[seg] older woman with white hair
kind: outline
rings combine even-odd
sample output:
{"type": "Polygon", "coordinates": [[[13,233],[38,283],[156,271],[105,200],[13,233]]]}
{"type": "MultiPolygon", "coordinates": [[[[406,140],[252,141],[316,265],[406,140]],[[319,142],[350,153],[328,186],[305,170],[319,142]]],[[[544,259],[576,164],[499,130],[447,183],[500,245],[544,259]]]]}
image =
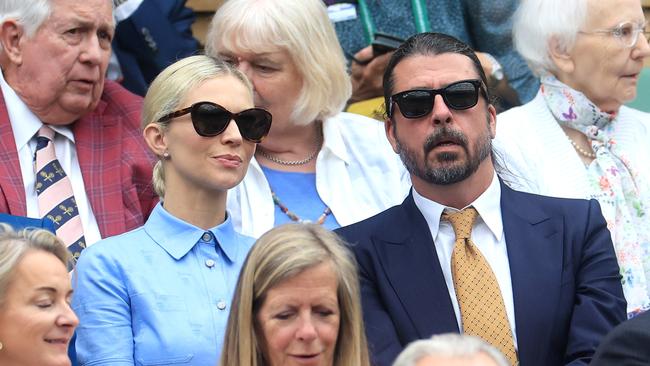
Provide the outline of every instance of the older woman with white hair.
{"type": "Polygon", "coordinates": [[[231,215],[226,212],[227,191],[238,184],[244,176],[256,146],[270,128],[271,116],[267,111],[253,107],[252,87],[244,75],[227,63],[202,55],[185,58],[166,68],[152,83],[145,97],[142,118],[143,135],[150,149],[159,159],[154,168],[153,185],[161,199],[144,226],[124,234],[105,239],[83,251],[77,265],[73,306],[81,321],[76,343],[77,355],[81,365],[216,365],[219,356],[232,296],[239,271],[254,240],[234,231],[231,215]]]}
{"type": "Polygon", "coordinates": [[[598,200],[608,224],[621,270],[623,288],[628,305],[628,317],[650,308],[650,171],[648,163],[650,156],[650,115],[623,105],[636,97],[637,82],[646,57],[650,55],[644,14],[639,0],[522,0],[514,20],[514,38],[517,49],[541,78],[541,87],[535,99],[527,104],[499,115],[495,148],[503,155],[509,174],[505,179],[516,188],[539,194],[572,198],[593,198],[598,200]]]}
{"type": "Polygon", "coordinates": [[[496,348],[480,338],[471,335],[463,334],[449,333],[445,334],[436,335],[429,339],[415,341],[409,344],[400,354],[392,366],[511,366],[502,353],[496,348]]]}
{"type": "Polygon", "coordinates": [[[322,0],[229,0],[222,5],[214,16],[206,42],[208,54],[221,56],[234,64],[250,78],[254,87],[256,105],[269,110],[273,116],[273,125],[268,136],[259,146],[245,180],[229,195],[229,209],[235,219],[235,225],[242,233],[257,237],[273,227],[288,222],[313,221],[331,229],[359,221],[401,202],[410,187],[410,181],[403,166],[385,138],[384,126],[380,122],[361,116],[341,112],[351,93],[351,83],[346,70],[346,62],[322,0]]]}

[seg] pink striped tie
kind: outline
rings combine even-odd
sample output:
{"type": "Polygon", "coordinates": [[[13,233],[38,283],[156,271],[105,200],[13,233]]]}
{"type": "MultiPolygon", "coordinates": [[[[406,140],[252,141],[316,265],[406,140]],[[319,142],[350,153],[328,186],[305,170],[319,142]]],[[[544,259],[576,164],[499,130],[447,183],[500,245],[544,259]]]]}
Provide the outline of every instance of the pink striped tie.
{"type": "Polygon", "coordinates": [[[65,243],[72,254],[75,262],[85,247],[85,242],[82,225],[70,181],[56,157],[53,139],[56,132],[44,124],[37,133],[37,146],[35,155],[36,189],[40,216],[49,219],[54,222],[57,236],[65,243]]]}

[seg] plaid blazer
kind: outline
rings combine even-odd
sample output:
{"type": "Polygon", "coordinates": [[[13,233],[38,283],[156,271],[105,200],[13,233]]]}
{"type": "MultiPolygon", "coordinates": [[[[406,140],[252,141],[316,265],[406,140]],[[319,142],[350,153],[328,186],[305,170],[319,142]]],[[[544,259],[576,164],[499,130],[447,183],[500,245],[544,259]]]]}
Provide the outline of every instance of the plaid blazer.
{"type": "MultiPolygon", "coordinates": [[[[143,225],[157,201],[151,182],[153,164],[154,160],[145,143],[139,128],[142,98],[127,91],[117,83],[106,81],[101,99],[94,111],[82,117],[71,126],[74,135],[77,153],[87,195],[103,238],[119,234],[143,225]]],[[[22,216],[26,215],[25,195],[17,150],[4,98],[0,91],[0,212],[22,216]]]]}

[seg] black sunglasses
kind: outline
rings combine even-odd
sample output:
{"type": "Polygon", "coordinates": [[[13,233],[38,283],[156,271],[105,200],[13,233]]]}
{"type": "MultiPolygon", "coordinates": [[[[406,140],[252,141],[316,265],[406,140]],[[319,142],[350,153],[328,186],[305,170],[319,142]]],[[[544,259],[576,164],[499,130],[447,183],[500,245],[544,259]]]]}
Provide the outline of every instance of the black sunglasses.
{"type": "Polygon", "coordinates": [[[168,114],[160,118],[157,122],[165,122],[177,117],[190,113],[193,126],[197,134],[206,137],[211,137],[216,136],[224,132],[231,120],[235,120],[242,137],[247,140],[258,143],[267,135],[270,129],[272,121],[272,116],[268,111],[258,108],[253,108],[244,110],[238,113],[233,113],[218,104],[205,101],[201,101],[193,104],[189,107],[168,114]]]}
{"type": "Polygon", "coordinates": [[[433,109],[435,96],[440,94],[448,107],[455,110],[464,110],[474,107],[478,102],[479,90],[482,90],[485,96],[481,81],[477,79],[472,79],[468,80],[463,80],[452,83],[441,89],[417,89],[409,90],[395,94],[390,98],[389,117],[392,117],[393,111],[392,105],[395,103],[399,106],[400,113],[406,118],[411,119],[419,118],[428,115],[433,109]]]}

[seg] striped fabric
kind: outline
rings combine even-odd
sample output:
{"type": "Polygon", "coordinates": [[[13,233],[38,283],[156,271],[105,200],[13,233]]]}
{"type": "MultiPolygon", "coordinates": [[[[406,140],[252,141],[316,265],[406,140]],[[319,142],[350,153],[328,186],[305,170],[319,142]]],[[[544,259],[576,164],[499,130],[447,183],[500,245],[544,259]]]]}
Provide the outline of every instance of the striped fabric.
{"type": "Polygon", "coordinates": [[[35,155],[36,189],[40,216],[51,220],[54,224],[57,236],[65,243],[76,261],[85,246],[85,242],[81,220],[74,197],[71,183],[56,157],[53,141],[55,133],[50,127],[43,125],[37,133],[37,146],[35,155]]]}

